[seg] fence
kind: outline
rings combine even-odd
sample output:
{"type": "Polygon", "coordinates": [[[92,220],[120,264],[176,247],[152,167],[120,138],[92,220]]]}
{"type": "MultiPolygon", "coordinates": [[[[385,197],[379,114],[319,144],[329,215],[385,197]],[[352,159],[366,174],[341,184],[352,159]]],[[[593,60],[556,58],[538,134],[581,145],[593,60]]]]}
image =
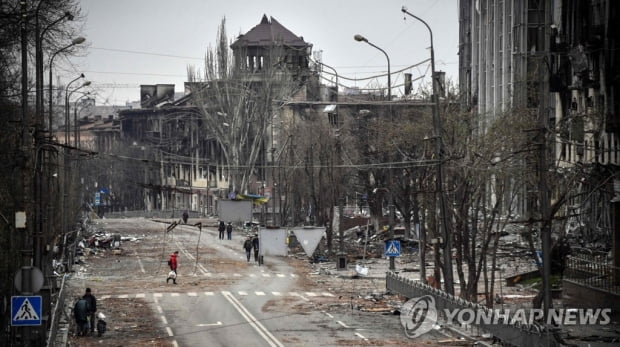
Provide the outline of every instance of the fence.
{"type": "Polygon", "coordinates": [[[63,275],[61,284],[60,289],[57,294],[55,304],[51,316],[51,320],[50,324],[48,337],[47,346],[52,347],[56,344],[57,334],[59,325],[59,321],[63,312],[65,304],[65,300],[66,292],[65,282],[66,276],[63,275]]]}
{"type": "Polygon", "coordinates": [[[564,273],[564,278],[582,285],[591,287],[609,292],[615,294],[620,295],[620,268],[605,263],[606,257],[584,254],[575,255],[567,257],[566,266],[564,273]]]}
{"type": "MultiPolygon", "coordinates": [[[[405,278],[392,272],[388,272],[386,278],[386,286],[388,290],[399,294],[409,298],[421,297],[427,295],[432,296],[434,299],[438,317],[442,317],[445,310],[460,310],[467,309],[479,312],[483,312],[487,316],[495,317],[496,313],[484,306],[451,295],[445,292],[424,284],[420,282],[405,278]]],[[[537,346],[553,346],[557,344],[552,332],[545,327],[535,322],[529,325],[501,323],[509,319],[498,318],[491,321],[496,322],[500,324],[486,324],[480,320],[476,326],[480,329],[489,333],[495,338],[500,340],[504,344],[514,346],[522,346],[526,347],[537,346]]]]}

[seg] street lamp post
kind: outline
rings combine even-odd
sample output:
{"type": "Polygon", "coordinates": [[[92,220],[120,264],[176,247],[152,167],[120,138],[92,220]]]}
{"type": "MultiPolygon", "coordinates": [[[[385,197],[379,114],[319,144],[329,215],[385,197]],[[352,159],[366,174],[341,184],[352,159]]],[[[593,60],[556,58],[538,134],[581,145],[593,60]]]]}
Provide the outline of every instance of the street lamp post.
{"type": "Polygon", "coordinates": [[[35,17],[36,22],[35,29],[35,51],[36,73],[36,107],[37,125],[38,123],[42,128],[44,123],[43,99],[44,101],[43,92],[44,89],[43,84],[43,78],[44,74],[43,67],[43,49],[42,44],[44,36],[48,30],[66,18],[70,21],[72,21],[74,17],[72,13],[68,11],[64,13],[61,17],[49,24],[41,31],[40,24],[39,12],[41,5],[46,1],[40,0],[39,4],[37,5],[35,17]]]}
{"type": "Polygon", "coordinates": [[[439,114],[439,91],[438,76],[435,67],[433,39],[433,34],[431,28],[425,21],[409,12],[404,5],[401,11],[419,21],[425,25],[429,32],[430,38],[430,46],[432,81],[432,86],[433,92],[432,96],[433,108],[433,123],[435,143],[435,154],[438,160],[437,169],[436,190],[439,195],[440,211],[440,222],[444,239],[444,266],[445,288],[448,293],[454,295],[454,287],[452,261],[452,236],[447,227],[446,203],[443,191],[443,146],[441,134],[441,120],[439,114]]]}
{"type": "MultiPolygon", "coordinates": [[[[71,83],[66,86],[65,95],[65,144],[68,145],[70,144],[69,136],[70,130],[70,98],[73,93],[82,88],[90,85],[92,83],[89,81],[84,81],[80,86],[74,89],[70,93],[68,90],[71,83]]],[[[83,77],[83,73],[81,76],[83,77]]]]}
{"type": "Polygon", "coordinates": [[[78,112],[77,105],[78,101],[85,97],[90,96],[90,92],[86,92],[81,96],[74,102],[74,148],[79,149],[80,140],[80,135],[78,117],[79,113],[87,106],[82,107],[78,112]]]}
{"type": "MultiPolygon", "coordinates": [[[[382,49],[374,44],[370,42],[363,35],[356,34],[354,37],[355,40],[361,42],[366,42],[366,43],[382,52],[385,56],[387,60],[387,65],[388,69],[387,73],[388,93],[388,111],[390,119],[390,124],[394,123],[393,122],[393,117],[391,107],[392,94],[391,93],[391,81],[390,60],[388,54],[382,49]]],[[[389,237],[392,241],[394,238],[394,225],[395,213],[394,198],[393,193],[391,188],[388,191],[389,225],[390,233],[389,237]]],[[[388,169],[388,185],[392,186],[393,176],[392,170],[391,165],[388,169]]],[[[395,268],[395,260],[393,256],[389,256],[389,269],[393,271],[395,268]]],[[[392,153],[388,152],[388,158],[391,163],[391,154],[392,153]]]]}
{"type": "MultiPolygon", "coordinates": [[[[52,75],[53,67],[53,61],[56,55],[66,50],[75,45],[81,44],[85,41],[85,37],[77,37],[68,45],[58,50],[51,55],[49,62],[49,128],[50,136],[52,131],[53,109],[53,73],[52,75]]],[[[81,77],[84,77],[82,73],[81,77]]]]}

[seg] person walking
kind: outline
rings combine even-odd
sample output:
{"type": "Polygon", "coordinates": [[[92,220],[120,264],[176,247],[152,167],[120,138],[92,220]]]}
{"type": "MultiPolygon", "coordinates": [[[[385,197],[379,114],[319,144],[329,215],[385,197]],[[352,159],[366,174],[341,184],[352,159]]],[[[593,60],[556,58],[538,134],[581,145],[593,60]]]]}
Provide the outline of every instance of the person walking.
{"type": "Polygon", "coordinates": [[[233,227],[231,223],[232,222],[228,222],[227,227],[226,225],[227,238],[228,240],[232,240],[232,235],[233,227]]]}
{"type": "Polygon", "coordinates": [[[226,226],[224,222],[225,221],[220,221],[219,224],[218,228],[219,234],[219,239],[222,240],[224,239],[224,234],[226,230],[226,226]]]}
{"type": "Polygon", "coordinates": [[[85,293],[82,298],[84,299],[88,302],[88,306],[87,317],[88,318],[90,319],[89,324],[90,330],[90,334],[93,335],[94,334],[95,324],[95,320],[97,308],[96,298],[91,292],[91,288],[86,288],[85,293]]]}
{"type": "Polygon", "coordinates": [[[88,301],[82,297],[78,297],[78,300],[74,306],[73,313],[74,311],[74,316],[76,323],[76,332],[77,336],[86,336],[88,329],[88,313],[90,309],[89,306],[88,301]]]}
{"type": "Polygon", "coordinates": [[[168,284],[170,279],[174,280],[173,281],[173,284],[177,284],[176,280],[177,274],[177,264],[178,251],[175,251],[175,252],[171,254],[169,260],[168,259],[168,264],[171,270],[167,277],[166,281],[168,284]]]}
{"type": "Polygon", "coordinates": [[[187,223],[189,217],[189,214],[187,210],[185,210],[182,215],[182,219],[184,224],[188,224],[187,223]]]}
{"type": "Polygon", "coordinates": [[[252,245],[254,252],[254,261],[257,262],[258,262],[259,249],[259,241],[258,234],[255,234],[252,240],[252,245]]]}
{"type": "Polygon", "coordinates": [[[244,250],[245,249],[247,261],[248,263],[250,260],[250,256],[252,247],[253,247],[251,238],[252,237],[248,236],[243,245],[244,250]]]}

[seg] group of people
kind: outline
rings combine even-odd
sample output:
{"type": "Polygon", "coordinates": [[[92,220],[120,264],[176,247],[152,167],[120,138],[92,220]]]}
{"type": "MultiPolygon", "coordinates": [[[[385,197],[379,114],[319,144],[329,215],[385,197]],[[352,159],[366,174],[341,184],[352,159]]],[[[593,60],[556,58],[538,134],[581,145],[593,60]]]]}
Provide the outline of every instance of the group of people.
{"type": "Polygon", "coordinates": [[[218,228],[219,234],[219,239],[222,240],[224,239],[224,232],[226,232],[228,240],[232,240],[232,235],[233,227],[231,222],[228,222],[228,224],[225,224],[224,221],[220,221],[219,224],[218,228]]]}
{"type": "Polygon", "coordinates": [[[87,336],[90,330],[90,335],[92,336],[94,332],[95,326],[95,313],[97,310],[97,305],[95,296],[91,292],[91,288],[86,288],[85,294],[77,301],[74,307],[74,316],[76,323],[78,336],[87,336]]]}
{"type": "Polygon", "coordinates": [[[258,263],[259,257],[258,259],[259,251],[259,239],[258,234],[254,234],[254,236],[248,236],[244,243],[243,248],[244,248],[246,252],[247,262],[249,262],[251,257],[251,252],[253,248],[254,251],[254,261],[258,263]]]}

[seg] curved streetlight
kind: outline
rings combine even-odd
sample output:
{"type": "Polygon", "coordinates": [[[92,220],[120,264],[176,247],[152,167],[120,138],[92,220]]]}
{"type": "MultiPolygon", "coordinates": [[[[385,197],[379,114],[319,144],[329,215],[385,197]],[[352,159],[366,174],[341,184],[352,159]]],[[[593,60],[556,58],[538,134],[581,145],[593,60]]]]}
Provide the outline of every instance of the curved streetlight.
{"type": "Polygon", "coordinates": [[[41,5],[46,1],[41,0],[37,6],[35,15],[36,19],[35,28],[35,52],[36,74],[36,106],[37,124],[39,124],[42,128],[44,124],[44,113],[43,78],[44,74],[43,67],[43,50],[42,45],[44,36],[48,30],[66,18],[71,21],[75,18],[71,12],[67,11],[60,17],[46,26],[42,31],[40,27],[39,12],[41,5]]]}
{"type": "Polygon", "coordinates": [[[80,86],[74,89],[70,92],[68,92],[69,84],[67,85],[65,93],[66,98],[65,101],[65,144],[69,145],[70,119],[70,105],[69,103],[71,95],[78,90],[91,84],[91,81],[84,81],[80,86]]]}
{"type": "MultiPolygon", "coordinates": [[[[70,44],[58,50],[51,55],[49,62],[49,125],[50,137],[52,132],[53,108],[53,73],[52,75],[53,67],[53,61],[56,55],[68,49],[73,46],[83,43],[86,39],[80,36],[72,40],[70,44]]],[[[81,76],[83,77],[83,73],[81,76]]]]}
{"type": "Polygon", "coordinates": [[[74,147],[78,149],[79,149],[79,147],[80,141],[79,143],[80,135],[78,117],[79,113],[87,106],[83,106],[78,112],[77,102],[78,103],[82,98],[91,96],[91,92],[86,92],[81,96],[74,101],[74,147]]]}
{"type": "Polygon", "coordinates": [[[387,60],[387,64],[388,70],[387,74],[388,82],[388,101],[391,101],[392,97],[391,96],[391,79],[390,64],[390,60],[388,55],[384,50],[372,43],[366,38],[362,35],[356,34],[354,37],[355,40],[361,42],[366,42],[366,43],[382,52],[385,56],[387,60]]]}
{"type": "MultiPolygon", "coordinates": [[[[390,122],[393,123],[393,120],[391,107],[391,103],[389,103],[392,99],[391,90],[391,81],[390,60],[388,54],[384,50],[372,43],[368,41],[368,39],[361,35],[357,34],[354,37],[355,40],[359,42],[366,42],[366,43],[382,52],[385,56],[387,60],[388,72],[387,71],[388,82],[388,111],[390,118],[390,122]]],[[[388,190],[389,223],[390,234],[389,236],[392,241],[394,238],[394,225],[395,213],[394,198],[392,190],[388,190]]],[[[389,256],[389,270],[395,270],[395,260],[393,256],[389,256]]],[[[391,165],[388,169],[388,184],[392,184],[393,179],[393,175],[391,165]]],[[[388,152],[388,158],[391,163],[391,154],[392,153],[388,152]]]]}
{"type": "Polygon", "coordinates": [[[435,142],[435,154],[438,160],[437,171],[436,188],[439,195],[440,211],[440,218],[442,231],[445,240],[444,246],[445,288],[448,293],[454,295],[454,286],[452,262],[452,237],[447,228],[446,204],[443,189],[443,169],[442,160],[443,152],[441,134],[441,120],[439,114],[439,94],[437,76],[435,69],[433,35],[431,28],[425,21],[411,13],[410,13],[404,5],[401,9],[402,12],[423,23],[428,30],[430,37],[430,46],[432,81],[432,86],[433,92],[432,96],[433,106],[433,123],[435,142]]]}

